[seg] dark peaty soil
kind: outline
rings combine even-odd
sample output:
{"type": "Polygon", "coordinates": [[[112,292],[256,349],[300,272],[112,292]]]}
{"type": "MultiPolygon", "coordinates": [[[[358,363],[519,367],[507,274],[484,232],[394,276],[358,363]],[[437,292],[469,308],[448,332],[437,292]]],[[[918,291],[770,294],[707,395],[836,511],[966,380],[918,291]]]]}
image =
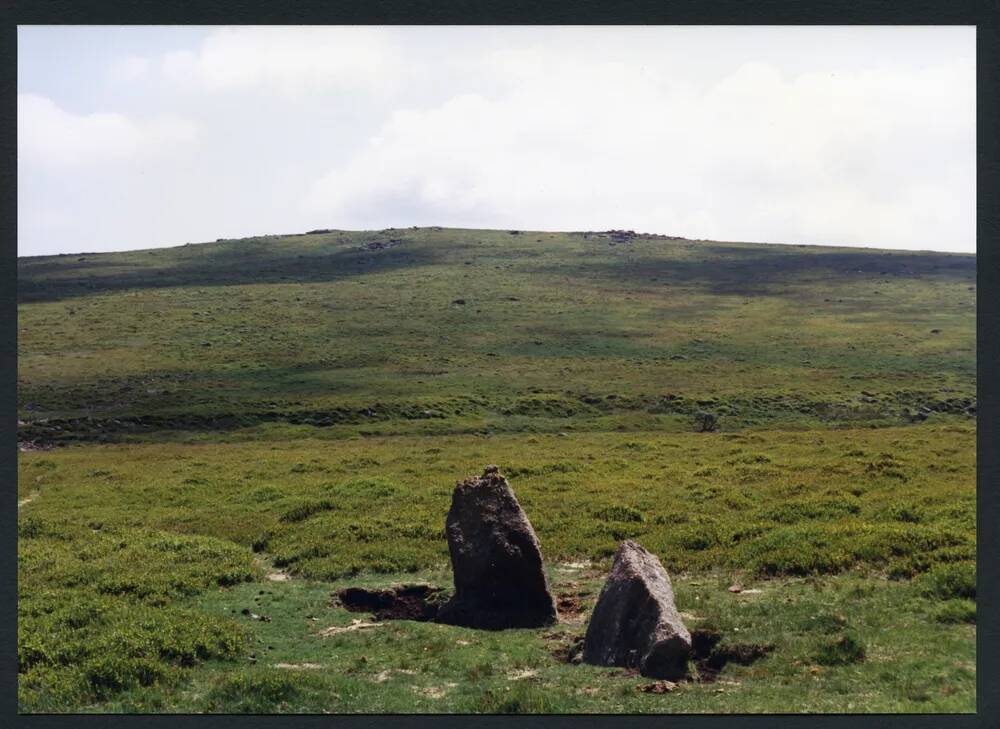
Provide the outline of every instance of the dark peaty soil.
{"type": "Polygon", "coordinates": [[[335,602],[349,611],[371,613],[378,620],[388,620],[399,619],[421,621],[433,621],[437,616],[438,609],[444,598],[442,589],[428,585],[404,585],[399,587],[377,590],[373,590],[357,587],[350,587],[342,590],[337,593],[335,602]]]}
{"type": "Polygon", "coordinates": [[[743,665],[749,665],[774,650],[774,645],[759,643],[721,643],[723,637],[721,632],[708,629],[697,629],[691,632],[692,642],[691,657],[697,667],[698,681],[713,682],[726,664],[731,662],[743,665]]]}

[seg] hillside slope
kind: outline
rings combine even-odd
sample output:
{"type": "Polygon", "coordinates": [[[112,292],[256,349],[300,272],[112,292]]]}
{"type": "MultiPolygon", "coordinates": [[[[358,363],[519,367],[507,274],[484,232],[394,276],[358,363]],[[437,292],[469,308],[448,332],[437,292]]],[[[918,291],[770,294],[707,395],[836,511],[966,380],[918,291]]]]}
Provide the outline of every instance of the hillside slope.
{"type": "Polygon", "coordinates": [[[714,410],[722,426],[908,422],[920,408],[967,415],[975,397],[975,257],[970,255],[712,242],[619,233],[547,233],[427,228],[264,237],[132,252],[19,259],[19,415],[24,439],[121,438],[162,430],[224,430],[272,422],[326,426],[348,433],[562,430],[569,416],[577,429],[687,428],[696,409],[714,410]]]}

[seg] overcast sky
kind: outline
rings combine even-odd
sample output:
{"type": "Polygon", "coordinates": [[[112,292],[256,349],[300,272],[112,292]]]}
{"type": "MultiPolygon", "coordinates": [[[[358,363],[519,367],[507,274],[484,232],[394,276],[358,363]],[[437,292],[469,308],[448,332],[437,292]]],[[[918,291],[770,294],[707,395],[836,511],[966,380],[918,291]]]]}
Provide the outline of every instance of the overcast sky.
{"type": "Polygon", "coordinates": [[[134,249],[318,228],[362,229],[419,225],[556,230],[624,228],[693,238],[963,251],[975,251],[975,30],[963,27],[612,27],[600,28],[552,27],[20,27],[18,57],[19,255],[134,249]]]}

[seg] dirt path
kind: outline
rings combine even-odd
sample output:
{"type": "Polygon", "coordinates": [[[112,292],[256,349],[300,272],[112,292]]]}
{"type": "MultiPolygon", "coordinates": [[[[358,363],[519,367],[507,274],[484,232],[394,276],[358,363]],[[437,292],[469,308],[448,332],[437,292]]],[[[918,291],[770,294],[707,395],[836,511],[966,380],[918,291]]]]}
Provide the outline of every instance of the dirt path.
{"type": "Polygon", "coordinates": [[[287,572],[277,569],[270,565],[268,561],[258,555],[255,558],[255,563],[265,570],[265,576],[267,580],[275,582],[284,582],[290,580],[291,576],[287,572]]]}

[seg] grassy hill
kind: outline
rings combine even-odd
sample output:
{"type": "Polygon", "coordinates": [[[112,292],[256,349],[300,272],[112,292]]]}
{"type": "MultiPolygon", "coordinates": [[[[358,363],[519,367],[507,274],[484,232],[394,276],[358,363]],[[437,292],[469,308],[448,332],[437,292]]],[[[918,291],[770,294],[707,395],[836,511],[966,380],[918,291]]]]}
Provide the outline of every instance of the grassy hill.
{"type": "Polygon", "coordinates": [[[22,711],[970,711],[975,705],[975,257],[969,255],[698,241],[618,232],[560,233],[415,228],[260,237],[153,250],[19,259],[19,686],[22,711]],[[583,630],[583,617],[552,630],[493,634],[408,622],[321,639],[315,628],[349,624],[352,615],[328,603],[336,585],[426,580],[449,586],[443,524],[454,480],[500,463],[536,528],[557,590],[590,609],[615,545],[630,536],[657,553],[673,576],[689,623],[774,648],[753,665],[727,665],[717,682],[692,681],[662,695],[643,692],[645,679],[552,658],[583,630]],[[698,412],[716,415],[718,432],[698,433],[698,412]],[[264,604],[271,622],[247,618],[264,604]],[[729,593],[735,580],[750,592],[729,593]]]}
{"type": "Polygon", "coordinates": [[[962,255],[742,244],[609,235],[415,229],[259,238],[127,253],[33,258],[19,260],[19,416],[23,421],[72,420],[50,439],[171,429],[228,429],[265,422],[335,426],[339,432],[425,433],[686,427],[695,408],[718,410],[724,429],[781,424],[899,423],[902,410],[928,405],[959,413],[975,397],[975,257],[962,255]]]}

